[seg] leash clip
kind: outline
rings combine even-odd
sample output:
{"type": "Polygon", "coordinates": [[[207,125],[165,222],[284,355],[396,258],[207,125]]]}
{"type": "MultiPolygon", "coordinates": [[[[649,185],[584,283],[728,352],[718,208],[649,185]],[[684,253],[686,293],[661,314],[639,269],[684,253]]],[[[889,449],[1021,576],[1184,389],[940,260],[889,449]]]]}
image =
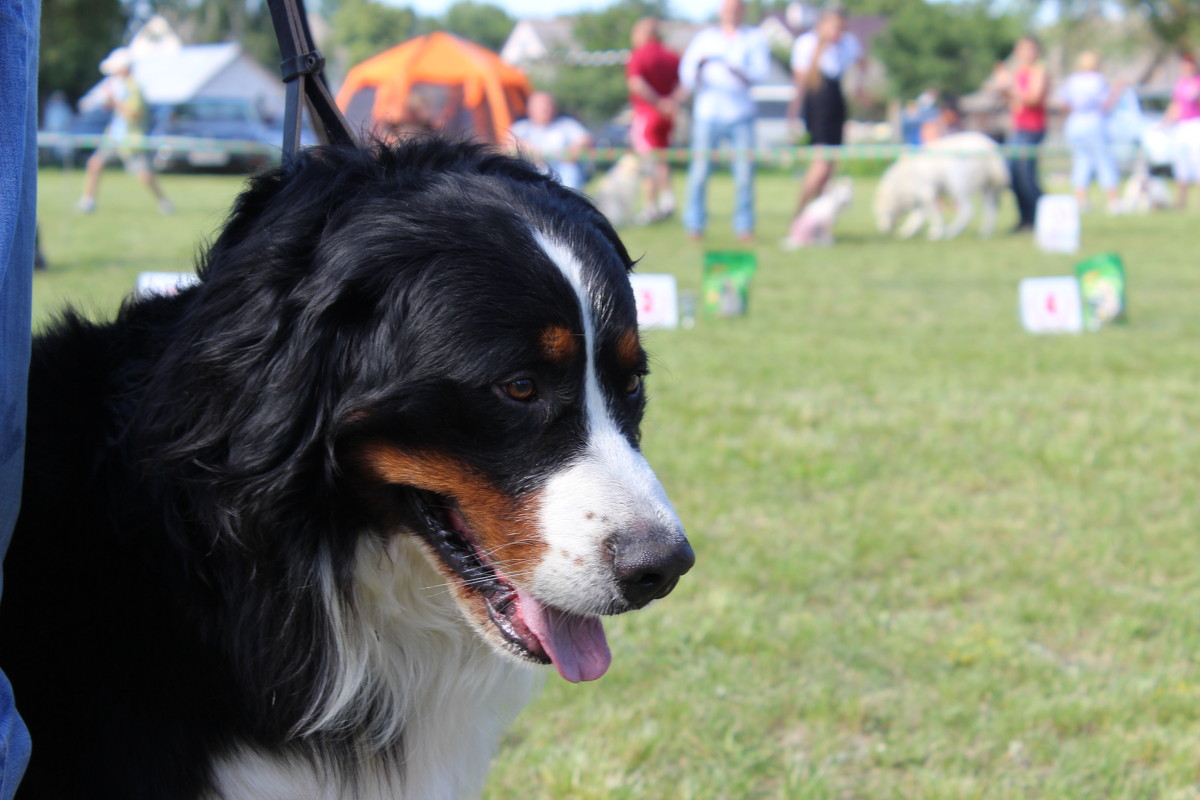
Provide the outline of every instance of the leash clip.
{"type": "Polygon", "coordinates": [[[301,75],[317,76],[324,70],[325,58],[319,50],[315,49],[307,53],[301,54],[285,60],[281,63],[281,73],[283,82],[287,83],[301,75]]]}

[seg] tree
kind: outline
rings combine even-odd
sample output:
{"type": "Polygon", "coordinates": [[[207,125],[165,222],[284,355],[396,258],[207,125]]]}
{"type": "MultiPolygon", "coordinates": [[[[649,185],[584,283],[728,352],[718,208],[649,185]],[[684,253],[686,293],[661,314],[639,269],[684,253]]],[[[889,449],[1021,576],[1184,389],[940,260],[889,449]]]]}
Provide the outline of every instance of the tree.
{"type": "Polygon", "coordinates": [[[375,0],[342,0],[338,4],[332,20],[331,48],[347,67],[355,65],[368,58],[424,32],[421,21],[412,9],[385,5],[375,0]]]}
{"type": "MultiPolygon", "coordinates": [[[[543,87],[553,95],[562,109],[593,125],[601,123],[615,115],[626,105],[628,98],[623,63],[585,65],[564,64],[555,69],[554,78],[543,87]]],[[[588,52],[624,50],[630,47],[630,32],[635,21],[645,16],[665,18],[668,12],[666,0],[620,0],[604,10],[578,14],[573,31],[574,37],[582,50],[588,52]]]]}
{"type": "Polygon", "coordinates": [[[76,100],[100,79],[98,64],[112,49],[120,44],[127,23],[126,8],[119,0],[44,0],[40,36],[39,91],[43,97],[56,90],[63,90],[72,101],[76,100]]]}
{"type": "Polygon", "coordinates": [[[1151,31],[1166,50],[1183,50],[1200,40],[1200,4],[1194,0],[1125,0],[1126,6],[1145,20],[1151,31]]]}
{"type": "Polygon", "coordinates": [[[946,93],[960,95],[975,91],[989,75],[996,62],[1006,56],[1025,28],[1020,17],[1008,15],[993,15],[985,4],[928,3],[919,0],[905,3],[890,17],[888,26],[873,43],[874,52],[887,69],[891,93],[900,98],[910,98],[931,87],[946,93]]]}
{"type": "Polygon", "coordinates": [[[494,51],[500,50],[514,27],[514,20],[501,7],[485,2],[474,2],[474,0],[460,0],[448,8],[444,15],[435,23],[437,27],[494,51]]]}
{"type": "Polygon", "coordinates": [[[240,43],[244,51],[265,65],[276,68],[280,62],[280,55],[269,11],[265,0],[257,2],[242,0],[150,0],[148,7],[152,12],[160,14],[168,21],[184,41],[190,44],[199,44],[232,41],[240,43]]]}

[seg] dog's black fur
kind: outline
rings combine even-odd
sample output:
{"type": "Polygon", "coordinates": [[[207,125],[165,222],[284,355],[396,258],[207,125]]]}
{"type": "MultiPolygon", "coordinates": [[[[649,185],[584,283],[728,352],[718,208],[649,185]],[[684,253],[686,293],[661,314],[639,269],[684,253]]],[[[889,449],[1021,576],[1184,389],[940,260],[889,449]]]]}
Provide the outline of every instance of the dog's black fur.
{"type": "MultiPolygon", "coordinates": [[[[22,513],[8,557],[0,619],[0,664],[10,677],[36,747],[22,798],[196,798],[212,790],[211,761],[241,746],[302,757],[332,768],[357,755],[372,709],[304,736],[331,660],[330,601],[352,606],[354,553],[359,538],[418,526],[415,493],[372,480],[356,466],[356,444],[382,438],[399,446],[448,453],[517,496],[576,444],[583,423],[570,397],[547,398],[537,413],[497,400],[495,386],[514,365],[532,361],[531,343],[548,320],[571,326],[577,301],[531,240],[529,221],[594,256],[593,279],[611,284],[610,321],[631,326],[635,313],[625,277],[632,261],[613,230],[591,204],[521,162],[478,147],[432,141],[357,151],[318,148],[252,181],[199,266],[200,283],[177,296],[128,302],[113,322],[91,323],[69,313],[36,342],[30,384],[26,485],[22,513]],[[324,558],[333,565],[336,599],[322,596],[316,567],[324,558]]],[[[620,426],[634,442],[644,400],[639,391],[621,405],[620,426]]],[[[404,743],[394,742],[385,756],[403,762],[404,743]]]]}

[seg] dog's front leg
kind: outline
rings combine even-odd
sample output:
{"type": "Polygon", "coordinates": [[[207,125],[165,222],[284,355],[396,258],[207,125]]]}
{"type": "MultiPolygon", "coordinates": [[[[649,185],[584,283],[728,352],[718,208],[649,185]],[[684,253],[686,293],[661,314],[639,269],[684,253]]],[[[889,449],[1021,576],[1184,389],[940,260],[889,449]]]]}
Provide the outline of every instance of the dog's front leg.
{"type": "Polygon", "coordinates": [[[999,195],[994,189],[986,189],[983,193],[981,202],[982,210],[980,229],[979,234],[981,238],[989,238],[994,232],[999,200],[999,195]]]}
{"type": "Polygon", "coordinates": [[[897,234],[900,239],[908,239],[914,236],[921,228],[925,223],[925,214],[922,208],[918,207],[911,211],[897,230],[897,234]]]}
{"type": "Polygon", "coordinates": [[[929,220],[928,237],[931,241],[942,240],[946,235],[945,222],[939,204],[939,196],[936,192],[932,194],[923,201],[926,207],[929,220]]]}
{"type": "Polygon", "coordinates": [[[973,216],[974,211],[970,196],[965,190],[961,192],[955,192],[952,196],[955,208],[955,216],[947,230],[945,238],[952,239],[961,234],[969,224],[973,216]]]}

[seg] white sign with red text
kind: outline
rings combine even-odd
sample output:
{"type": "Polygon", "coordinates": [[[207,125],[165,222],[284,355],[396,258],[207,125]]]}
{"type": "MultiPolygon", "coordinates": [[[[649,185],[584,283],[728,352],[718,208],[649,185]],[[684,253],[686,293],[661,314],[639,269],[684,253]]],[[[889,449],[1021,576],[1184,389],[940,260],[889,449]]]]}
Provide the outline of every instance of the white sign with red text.
{"type": "Polygon", "coordinates": [[[146,272],[142,272],[137,276],[136,293],[139,297],[146,297],[156,295],[174,296],[182,290],[198,283],[200,278],[194,273],[146,272]]]}
{"type": "Polygon", "coordinates": [[[662,274],[635,274],[630,277],[637,306],[638,325],[642,329],[674,329],[678,327],[678,298],[677,283],[674,275],[662,274]]]}
{"type": "Polygon", "coordinates": [[[1035,239],[1038,247],[1044,252],[1075,253],[1080,249],[1080,209],[1076,198],[1071,195],[1042,195],[1037,202],[1035,222],[1035,239]]]}
{"type": "Polygon", "coordinates": [[[1083,316],[1079,280],[1073,276],[1025,278],[1019,283],[1019,298],[1021,321],[1026,330],[1033,333],[1078,333],[1083,331],[1083,316]]]}

